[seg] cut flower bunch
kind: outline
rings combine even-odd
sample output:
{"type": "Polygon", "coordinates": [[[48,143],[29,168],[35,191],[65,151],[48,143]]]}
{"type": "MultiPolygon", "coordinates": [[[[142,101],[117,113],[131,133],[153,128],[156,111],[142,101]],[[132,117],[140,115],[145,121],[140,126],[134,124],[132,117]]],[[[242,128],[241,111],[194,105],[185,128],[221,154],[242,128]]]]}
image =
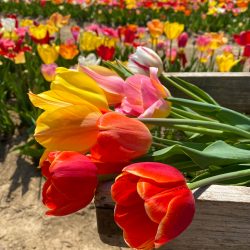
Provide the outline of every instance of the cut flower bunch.
{"type": "Polygon", "coordinates": [[[123,230],[124,241],[133,249],[151,249],[160,247],[179,235],[191,224],[195,211],[195,202],[191,190],[211,184],[250,185],[250,118],[237,112],[221,106],[210,96],[195,85],[162,73],[162,63],[160,57],[150,48],[138,47],[136,52],[130,57],[127,67],[119,62],[104,62],[105,66],[79,66],[77,70],[62,68],[57,68],[55,78],[52,82],[49,90],[39,94],[28,93],[33,105],[44,110],[36,121],[35,138],[46,149],[40,161],[42,172],[46,179],[43,189],[43,202],[48,208],[46,214],[58,216],[67,215],[85,207],[93,198],[99,182],[115,179],[111,192],[112,197],[116,204],[114,212],[115,223],[123,230]],[[189,98],[173,97],[168,89],[170,86],[178,89],[189,98]]]}

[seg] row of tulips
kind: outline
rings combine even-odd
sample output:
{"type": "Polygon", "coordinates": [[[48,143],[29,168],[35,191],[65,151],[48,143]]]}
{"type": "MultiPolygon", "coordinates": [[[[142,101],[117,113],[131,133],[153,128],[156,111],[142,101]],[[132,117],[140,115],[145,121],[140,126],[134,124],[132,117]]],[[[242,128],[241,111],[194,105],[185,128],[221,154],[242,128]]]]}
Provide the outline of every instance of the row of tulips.
{"type": "MultiPolygon", "coordinates": [[[[184,25],[179,23],[163,22],[157,19],[152,20],[147,23],[147,27],[140,27],[134,24],[112,28],[107,26],[95,24],[88,25],[83,28],[77,25],[69,26],[70,16],[64,16],[55,12],[50,18],[42,22],[30,19],[18,19],[13,13],[1,18],[0,43],[0,70],[3,77],[1,84],[1,114],[3,122],[0,126],[3,133],[9,133],[13,132],[15,125],[9,111],[15,111],[21,119],[21,124],[32,128],[39,112],[31,106],[25,94],[30,89],[36,93],[48,89],[49,85],[45,82],[50,82],[54,79],[57,66],[76,67],[77,61],[83,66],[103,64],[107,60],[120,59],[125,66],[130,56],[129,66],[133,67],[145,63],[142,56],[137,57],[132,54],[136,48],[143,53],[151,54],[147,48],[153,48],[157,53],[158,61],[162,61],[160,70],[171,71],[213,71],[216,66],[219,71],[225,72],[232,70],[241,71],[248,68],[250,49],[249,31],[244,31],[231,37],[234,41],[234,46],[238,46],[236,56],[232,44],[227,44],[230,39],[222,33],[205,33],[201,35],[191,36],[184,30],[184,25]],[[194,44],[191,58],[187,54],[186,45],[194,44]],[[62,39],[64,33],[70,29],[70,39],[62,39]],[[223,53],[218,54],[219,48],[223,53]]],[[[137,68],[139,73],[145,70],[137,68]]]]}
{"type": "MultiPolygon", "coordinates": [[[[65,4],[80,5],[83,9],[92,5],[106,5],[114,7],[124,8],[131,9],[142,7],[150,8],[154,9],[159,8],[172,9],[177,12],[180,11],[185,13],[188,15],[193,11],[197,10],[203,5],[208,4],[208,14],[218,13],[222,14],[226,12],[231,12],[235,14],[238,14],[242,12],[245,12],[248,6],[248,0],[222,0],[218,1],[214,0],[211,1],[207,0],[197,0],[193,1],[189,0],[182,1],[164,0],[157,1],[153,0],[92,0],[24,0],[25,4],[30,4],[33,2],[40,2],[41,6],[45,7],[48,2],[51,2],[52,4],[59,5],[65,4]]],[[[13,2],[18,3],[23,1],[15,0],[7,0],[4,2],[13,2]]]]}
{"type": "Polygon", "coordinates": [[[241,24],[245,30],[250,28],[249,23],[249,15],[248,0],[230,0],[210,1],[203,0],[189,1],[191,0],[181,1],[166,0],[160,1],[131,1],[127,0],[115,1],[67,1],[28,1],[30,4],[24,1],[0,1],[0,8],[2,13],[15,13],[24,17],[31,17],[36,18],[40,16],[46,18],[55,12],[59,12],[64,15],[71,14],[72,18],[79,23],[88,22],[96,22],[112,26],[125,25],[129,23],[135,23],[141,26],[145,26],[148,21],[153,18],[167,19],[172,22],[186,23],[188,31],[193,32],[207,31],[216,32],[223,30],[230,34],[239,32],[241,28],[237,25],[241,24]]]}
{"type": "Polygon", "coordinates": [[[94,197],[98,182],[116,177],[110,192],[115,203],[114,218],[118,226],[122,229],[125,242],[133,249],[152,249],[160,247],[176,237],[186,229],[192,221],[195,211],[195,202],[191,190],[206,185],[216,183],[222,184],[249,185],[250,167],[249,141],[250,137],[250,121],[249,117],[221,106],[209,95],[197,87],[180,79],[167,78],[165,74],[161,74],[163,68],[161,59],[153,50],[140,46],[130,59],[127,68],[119,62],[106,62],[106,66],[84,66],[79,64],[77,69],[57,68],[55,77],[50,86],[50,90],[37,94],[30,92],[29,96],[33,105],[43,110],[36,122],[35,139],[46,149],[40,160],[40,166],[46,179],[42,193],[44,205],[48,208],[47,215],[64,216],[84,208],[94,197]],[[166,86],[173,85],[190,96],[192,100],[172,97],[166,86]],[[178,137],[173,134],[178,131],[178,137]]]}

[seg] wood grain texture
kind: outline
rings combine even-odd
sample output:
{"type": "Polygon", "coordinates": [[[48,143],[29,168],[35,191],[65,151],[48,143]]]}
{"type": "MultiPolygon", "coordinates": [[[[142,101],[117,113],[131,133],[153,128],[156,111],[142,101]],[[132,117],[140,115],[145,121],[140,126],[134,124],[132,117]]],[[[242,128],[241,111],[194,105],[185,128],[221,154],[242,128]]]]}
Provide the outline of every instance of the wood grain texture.
{"type": "MultiPolygon", "coordinates": [[[[250,96],[249,98],[250,90],[250,73],[245,72],[241,73],[227,73],[211,72],[203,73],[194,72],[190,73],[166,73],[165,76],[174,76],[179,77],[185,80],[198,86],[204,90],[208,93],[221,105],[234,110],[245,113],[250,114],[250,96]]],[[[173,96],[186,97],[186,96],[168,84],[165,86],[167,86],[173,96]]]]}
{"type": "MultiPolygon", "coordinates": [[[[159,249],[164,250],[218,250],[246,250],[250,249],[250,187],[223,186],[219,185],[214,185],[194,190],[194,195],[196,199],[196,213],[193,222],[185,232],[167,245],[159,249]]],[[[112,183],[108,182],[100,185],[97,191],[95,200],[98,226],[98,231],[101,239],[105,244],[114,245],[122,247],[126,246],[122,238],[122,232],[116,225],[113,220],[113,210],[114,204],[110,196],[110,187],[112,183]]]]}

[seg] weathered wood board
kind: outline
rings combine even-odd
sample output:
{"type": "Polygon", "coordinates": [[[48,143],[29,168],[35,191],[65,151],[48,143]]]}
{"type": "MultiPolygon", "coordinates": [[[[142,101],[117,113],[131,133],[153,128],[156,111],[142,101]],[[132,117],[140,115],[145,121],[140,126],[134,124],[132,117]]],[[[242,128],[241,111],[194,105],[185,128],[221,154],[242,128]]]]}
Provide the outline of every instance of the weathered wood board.
{"type": "MultiPolygon", "coordinates": [[[[204,90],[208,93],[221,105],[234,110],[245,113],[250,114],[250,73],[244,72],[229,73],[211,72],[203,73],[197,72],[192,72],[188,73],[166,73],[167,76],[175,76],[194,84],[198,86],[204,90]]],[[[181,93],[170,85],[169,84],[169,89],[172,95],[180,97],[181,93]]]]}
{"type": "MultiPolygon", "coordinates": [[[[196,199],[196,213],[193,222],[186,231],[177,238],[165,246],[159,249],[170,250],[250,250],[250,187],[225,186],[217,185],[214,185],[194,190],[194,195],[196,199]]],[[[95,200],[98,227],[98,231],[101,239],[104,243],[122,247],[127,247],[123,241],[121,231],[116,225],[113,220],[113,212],[114,204],[110,196],[110,190],[111,182],[99,184],[95,200]]]]}

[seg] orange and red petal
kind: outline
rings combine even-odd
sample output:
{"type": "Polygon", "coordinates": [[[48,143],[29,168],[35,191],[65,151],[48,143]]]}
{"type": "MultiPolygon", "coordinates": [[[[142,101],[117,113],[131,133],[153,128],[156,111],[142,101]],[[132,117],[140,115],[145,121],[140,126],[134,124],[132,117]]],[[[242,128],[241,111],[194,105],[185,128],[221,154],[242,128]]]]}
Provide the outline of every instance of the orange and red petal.
{"type": "Polygon", "coordinates": [[[136,188],[138,179],[139,178],[130,174],[128,174],[124,173],[117,177],[117,178],[111,189],[111,194],[113,199],[116,203],[116,204],[124,206],[136,206],[137,202],[138,203],[144,202],[143,201],[137,193],[136,188]]]}
{"type": "Polygon", "coordinates": [[[129,206],[131,207],[117,205],[115,209],[115,220],[118,225],[122,228],[123,232],[124,239],[131,248],[144,249],[144,250],[153,248],[154,244],[155,235],[157,231],[158,225],[149,219],[145,212],[144,205],[143,201],[135,206],[129,206]]]}
{"type": "Polygon", "coordinates": [[[132,164],[126,167],[125,167],[123,171],[130,173],[143,178],[147,178],[159,183],[181,183],[179,182],[185,183],[185,181],[184,177],[181,173],[180,171],[173,167],[162,163],[154,162],[142,162],[138,163],[132,164]]]}
{"type": "Polygon", "coordinates": [[[165,216],[162,220],[159,226],[155,240],[155,247],[159,247],[178,236],[180,234],[189,226],[192,221],[195,211],[195,202],[191,191],[187,188],[185,191],[183,190],[182,194],[176,197],[170,202],[165,216]]]}

